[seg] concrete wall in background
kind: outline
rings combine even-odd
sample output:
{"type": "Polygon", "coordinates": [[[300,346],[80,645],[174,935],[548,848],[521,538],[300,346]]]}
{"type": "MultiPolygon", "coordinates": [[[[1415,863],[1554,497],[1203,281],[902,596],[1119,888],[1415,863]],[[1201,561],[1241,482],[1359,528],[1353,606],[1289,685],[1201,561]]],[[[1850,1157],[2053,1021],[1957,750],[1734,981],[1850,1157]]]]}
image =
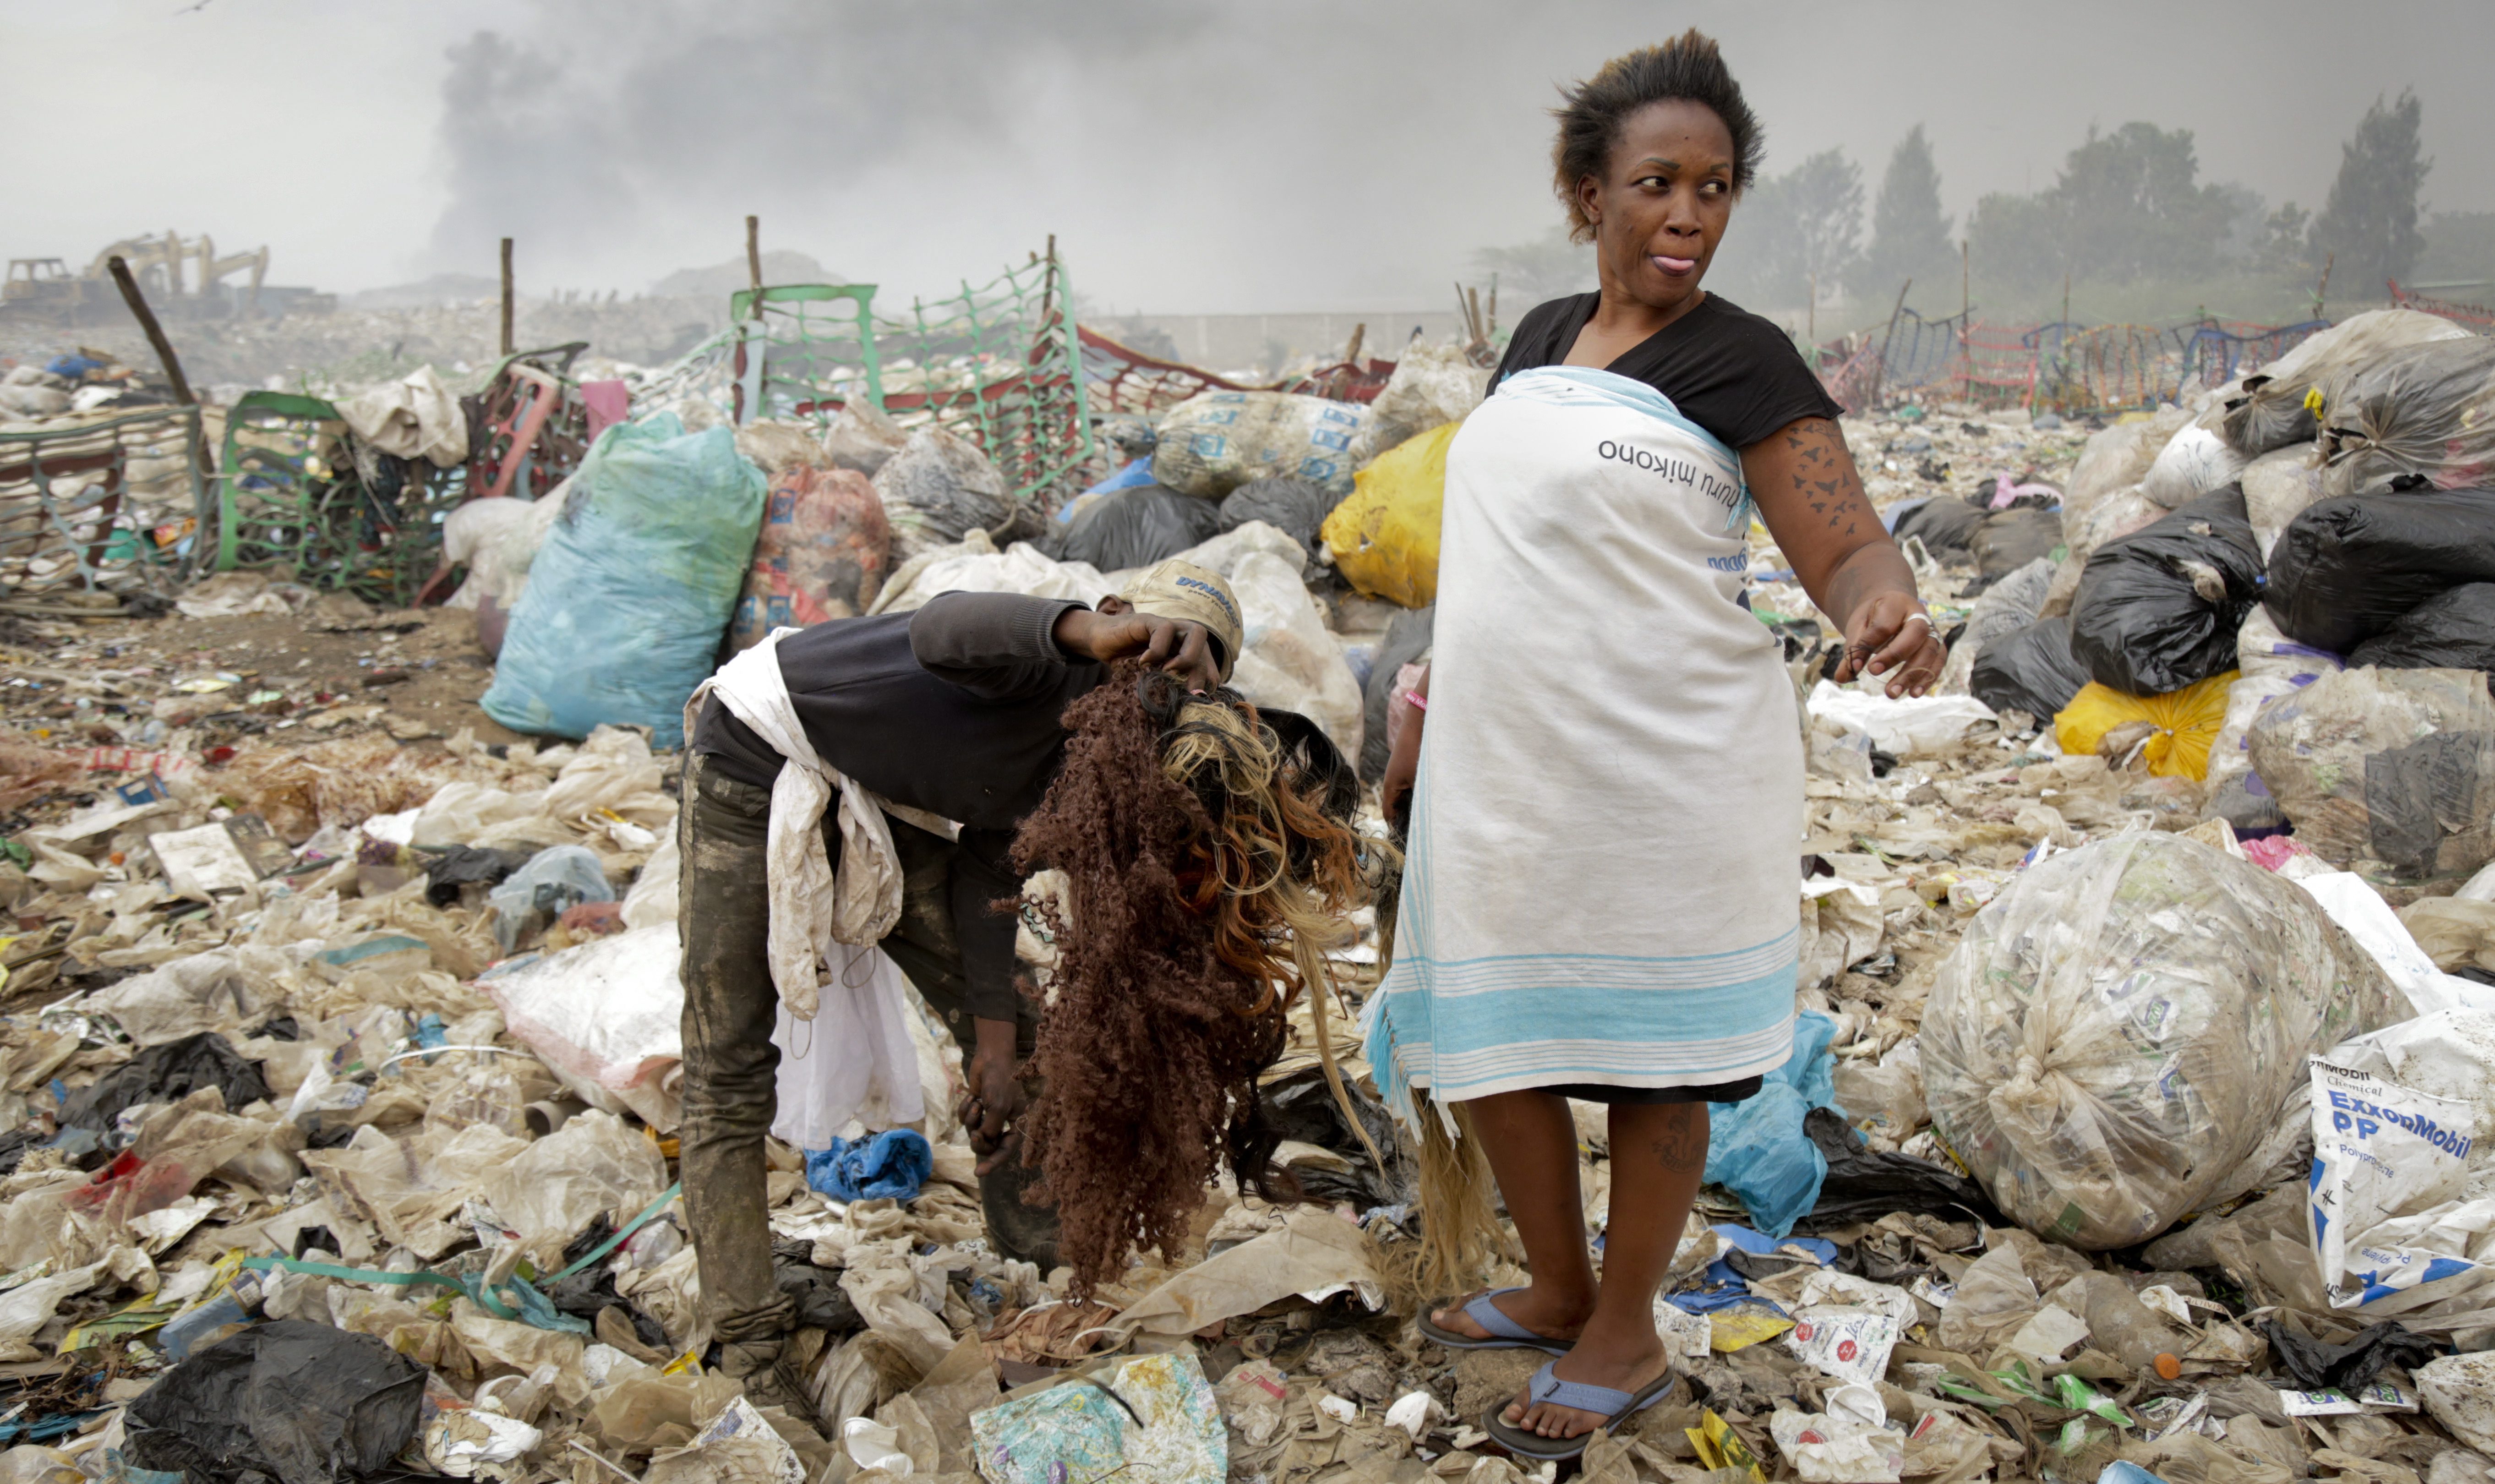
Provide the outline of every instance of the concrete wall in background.
{"type": "MultiPolygon", "coordinates": [[[[1394,359],[1418,325],[1426,339],[1441,342],[1460,333],[1453,310],[1207,315],[1139,315],[1103,317],[1092,326],[1113,338],[1126,339],[1139,326],[1167,335],[1180,361],[1212,370],[1269,369],[1306,355],[1340,356],[1356,325],[1367,324],[1363,356],[1394,359]]],[[[1143,343],[1135,348],[1149,353],[1156,348],[1143,343]]]]}

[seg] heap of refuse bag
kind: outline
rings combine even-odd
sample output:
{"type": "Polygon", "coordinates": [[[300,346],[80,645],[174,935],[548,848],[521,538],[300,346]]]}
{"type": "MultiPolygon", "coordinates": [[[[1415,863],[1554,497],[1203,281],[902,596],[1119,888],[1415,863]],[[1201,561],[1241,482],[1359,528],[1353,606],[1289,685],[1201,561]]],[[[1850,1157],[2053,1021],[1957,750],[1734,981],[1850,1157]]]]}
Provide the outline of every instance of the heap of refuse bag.
{"type": "MultiPolygon", "coordinates": [[[[1093,490],[1036,520],[969,440],[854,407],[829,422],[692,427],[663,411],[610,430],[555,497],[469,502],[444,532],[465,584],[433,615],[330,613],[307,595],[221,577],[159,622],[10,622],[0,647],[28,683],[3,688],[0,1090],[0,1482],[462,1478],[870,1484],[924,1474],[1019,1484],[1549,1479],[1500,1453],[1477,1425],[1545,1356],[1438,1348],[1412,1322],[1444,1295],[1413,1292],[1413,1162],[1363,1148],[1391,1133],[1363,1062],[1340,1059],[1365,1128],[1337,1110],[1304,1006],[1266,1089],[1309,1201],[1285,1208],[1217,1187],[1180,1252],[1147,1252],[1090,1299],[986,1244],[951,1036],[913,1016],[923,1118],[825,1127],[804,1036],[784,1020],[770,1220],[813,1417],[756,1406],[715,1366],[676,1178],[680,1067],[676,839],[683,699],[721,657],[782,625],[909,609],[961,588],[1094,599],[1174,554],[1224,573],[1246,618],[1239,689],[1313,718],[1375,778],[1428,650],[1445,450],[1487,382],[1460,350],[1413,346],[1373,403],[1224,390],[1101,429],[1120,456],[1093,490]],[[218,625],[332,622],[457,634],[496,663],[424,669],[466,709],[463,726],[416,728],[201,649],[218,625]]],[[[1848,417],[1844,433],[1955,653],[1936,693],[1910,699],[1830,680],[1842,640],[1755,527],[1751,609],[1783,645],[1808,750],[1795,1055],[1753,1099],[1714,1109],[1704,1189],[1656,1310],[1688,1385],[1586,1454],[1600,1480],[2489,1480],[2495,1464],[2495,733],[2472,588],[2495,580],[2474,499],[2474,342],[2401,313],[2360,316],[2202,403],[2099,421],[1935,404],[1848,417]]],[[[1611,1209],[1605,1123],[1582,1103],[1580,1184],[1597,1236],[1611,1209]]],[[[1347,1009],[1375,982],[1373,935],[1336,958],[1347,1009]]]]}

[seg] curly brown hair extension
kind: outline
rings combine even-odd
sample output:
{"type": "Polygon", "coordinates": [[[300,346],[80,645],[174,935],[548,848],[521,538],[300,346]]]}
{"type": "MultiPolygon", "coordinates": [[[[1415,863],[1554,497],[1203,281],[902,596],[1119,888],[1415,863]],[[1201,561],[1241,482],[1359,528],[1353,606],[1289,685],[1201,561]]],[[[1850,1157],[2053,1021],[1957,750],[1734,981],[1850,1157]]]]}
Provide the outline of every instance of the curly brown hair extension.
{"type": "Polygon", "coordinates": [[[1170,677],[1129,664],[1065,711],[1069,739],[1063,767],[1039,809],[1023,823],[1013,852],[1021,870],[1056,867],[1067,876],[1066,913],[1041,907],[1059,949],[1032,1065],[1046,1090],[1024,1124],[1024,1161],[1042,1173],[1033,1195],[1058,1206],[1061,1256],[1074,1271],[1078,1297],[1118,1275],[1136,1247],[1175,1254],[1218,1162],[1226,1159],[1243,1187],[1289,1198],[1296,1189],[1268,1163],[1277,1138],[1262,1121],[1256,1080],[1285,1047],[1285,1007],[1305,987],[1330,999],[1323,953],[1352,939],[1346,915],[1366,899],[1364,841],[1350,828],[1348,768],[1312,727],[1290,740],[1233,692],[1206,699],[1184,696],[1170,677]]]}

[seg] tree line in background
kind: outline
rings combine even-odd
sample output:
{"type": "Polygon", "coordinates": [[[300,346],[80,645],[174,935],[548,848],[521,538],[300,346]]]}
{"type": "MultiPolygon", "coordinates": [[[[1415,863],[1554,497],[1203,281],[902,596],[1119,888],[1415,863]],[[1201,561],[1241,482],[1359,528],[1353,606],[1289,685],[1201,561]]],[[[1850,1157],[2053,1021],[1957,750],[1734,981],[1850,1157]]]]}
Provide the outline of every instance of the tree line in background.
{"type": "MultiPolygon", "coordinates": [[[[1739,204],[1708,284],[1746,306],[1791,318],[1811,302],[1846,305],[1824,329],[1881,317],[1908,279],[1918,286],[1911,302],[1930,314],[1958,308],[1963,242],[1977,304],[2017,305],[2043,319],[2064,292],[2106,291],[2133,303],[2162,288],[2174,294],[2268,283],[2270,298],[2310,297],[2327,263],[2333,300],[2381,302],[2387,280],[2495,278],[2495,212],[2422,216],[2421,189],[2431,163],[2420,151],[2421,103],[2413,91],[2375,102],[2345,144],[2338,171],[2318,212],[2289,201],[2274,208],[2244,185],[2202,181],[2192,133],[2138,121],[2089,136],[2067,155],[2052,184],[2031,194],[1988,193],[1977,201],[1959,236],[1941,205],[1941,172],[1921,124],[1894,145],[1867,212],[1864,171],[1836,148],[1757,180],[1739,204]]],[[[1556,231],[1540,242],[1477,254],[1477,269],[1498,272],[1511,318],[1535,301],[1594,287],[1590,253],[1556,231]]]]}

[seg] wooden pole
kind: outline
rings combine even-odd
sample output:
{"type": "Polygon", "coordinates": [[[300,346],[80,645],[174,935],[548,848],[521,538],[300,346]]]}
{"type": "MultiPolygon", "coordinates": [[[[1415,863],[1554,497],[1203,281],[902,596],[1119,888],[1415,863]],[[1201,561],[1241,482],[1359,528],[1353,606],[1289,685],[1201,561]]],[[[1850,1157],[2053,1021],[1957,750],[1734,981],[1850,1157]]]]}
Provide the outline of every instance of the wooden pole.
{"type": "Polygon", "coordinates": [[[745,218],[746,235],[746,250],[749,263],[750,285],[757,295],[763,287],[763,276],[758,242],[758,216],[750,214],[745,218]]]}
{"type": "Polygon", "coordinates": [[[1815,315],[1817,293],[1817,277],[1814,271],[1809,275],[1808,286],[1809,302],[1806,312],[1806,339],[1816,347],[1815,315]]]}
{"type": "Polygon", "coordinates": [[[501,287],[500,309],[500,354],[507,358],[515,352],[514,318],[513,240],[510,236],[500,239],[500,271],[501,287]]]}
{"type": "Polygon", "coordinates": [[[172,347],[136,281],[125,259],[117,254],[108,260],[108,270],[128,306],[159,358],[168,379],[174,401],[179,405],[196,406],[197,402],[172,347]]]}
{"type": "Polygon", "coordinates": [[[2326,255],[2326,263],[2314,297],[2313,319],[2323,319],[2328,280],[2335,262],[2335,249],[2326,255]]]}
{"type": "Polygon", "coordinates": [[[1960,325],[1962,375],[1962,399],[1972,399],[1971,296],[1971,258],[1968,239],[1961,239],[1962,292],[1960,325]]]}
{"type": "Polygon", "coordinates": [[[2064,334],[2067,338],[2070,318],[2071,275],[2066,267],[2063,290],[2061,322],[2064,326],[2064,334]]]}
{"type": "Polygon", "coordinates": [[[1873,380],[1872,405],[1876,406],[1885,390],[1886,358],[1896,322],[1902,313],[1903,301],[1911,288],[1912,280],[1910,276],[1902,284],[1881,343],[1880,356],[1873,380]]]}
{"type": "Polygon", "coordinates": [[[1350,335],[1342,356],[1343,363],[1357,365],[1366,330],[1365,322],[1358,322],[1350,335]]]}

